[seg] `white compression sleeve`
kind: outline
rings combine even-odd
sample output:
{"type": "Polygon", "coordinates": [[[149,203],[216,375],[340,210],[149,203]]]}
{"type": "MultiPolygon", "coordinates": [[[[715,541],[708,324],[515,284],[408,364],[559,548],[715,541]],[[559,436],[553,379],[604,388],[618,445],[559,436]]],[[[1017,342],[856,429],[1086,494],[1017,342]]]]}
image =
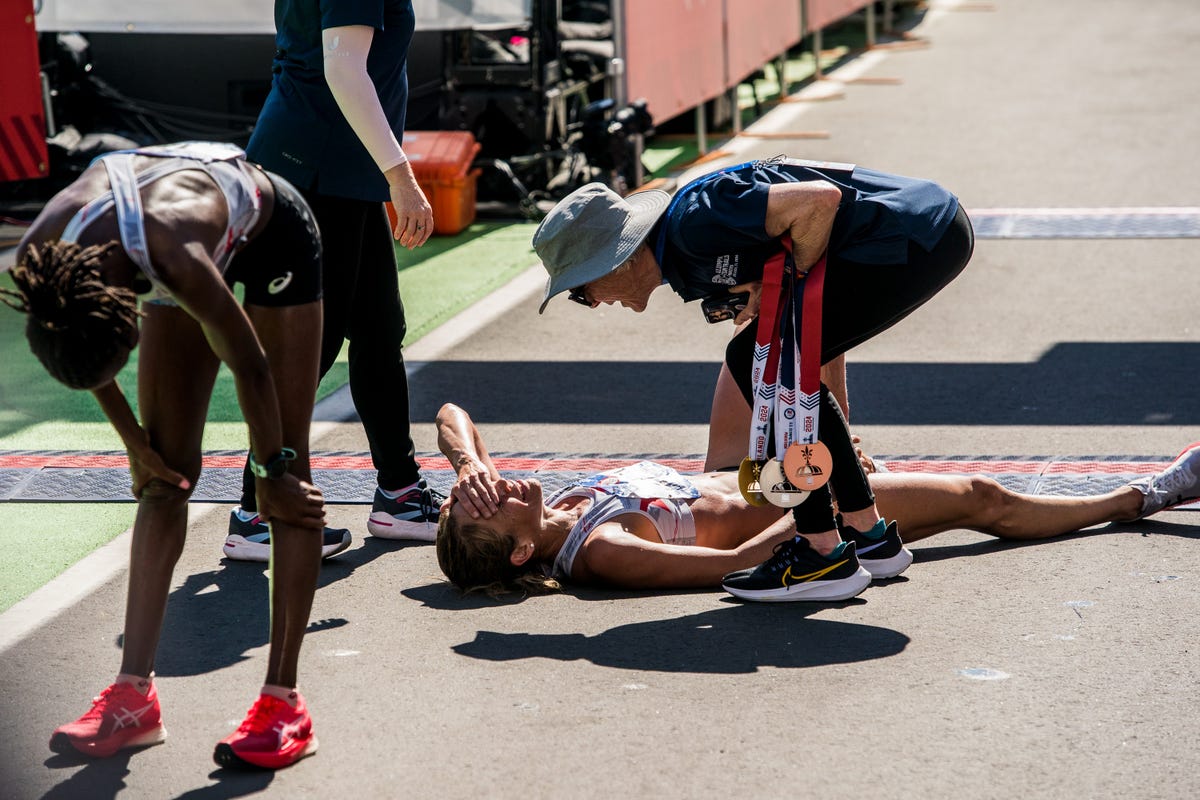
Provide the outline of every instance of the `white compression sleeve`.
{"type": "Polygon", "coordinates": [[[407,158],[389,125],[375,89],[366,70],[367,57],[374,32],[373,28],[363,25],[328,28],[322,31],[323,59],[325,79],[342,113],[379,168],[383,172],[405,162],[407,158]]]}

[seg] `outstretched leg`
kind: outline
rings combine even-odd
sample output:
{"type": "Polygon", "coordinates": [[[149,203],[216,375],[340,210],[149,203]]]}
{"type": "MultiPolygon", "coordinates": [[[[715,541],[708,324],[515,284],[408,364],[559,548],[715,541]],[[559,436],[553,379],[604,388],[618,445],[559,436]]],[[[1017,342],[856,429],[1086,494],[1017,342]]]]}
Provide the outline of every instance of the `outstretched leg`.
{"type": "Polygon", "coordinates": [[[983,476],[957,476],[904,473],[874,473],[870,477],[879,511],[884,518],[897,520],[902,537],[907,543],[950,530],[973,530],[1006,539],[1033,540],[1048,538],[1103,523],[1131,519],[1137,516],[1144,494],[1134,487],[1127,486],[1102,495],[1078,497],[1025,495],[1007,489],[994,480],[983,476]]]}

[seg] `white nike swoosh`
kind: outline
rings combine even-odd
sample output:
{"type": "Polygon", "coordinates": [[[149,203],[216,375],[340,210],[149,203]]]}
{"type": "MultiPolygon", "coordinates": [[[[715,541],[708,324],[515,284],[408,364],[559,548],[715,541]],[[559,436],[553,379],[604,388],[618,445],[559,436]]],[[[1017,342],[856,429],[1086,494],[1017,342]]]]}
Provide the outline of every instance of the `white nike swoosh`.
{"type": "Polygon", "coordinates": [[[861,556],[874,550],[886,544],[886,540],[881,540],[876,543],[871,545],[857,550],[858,555],[861,556]]]}

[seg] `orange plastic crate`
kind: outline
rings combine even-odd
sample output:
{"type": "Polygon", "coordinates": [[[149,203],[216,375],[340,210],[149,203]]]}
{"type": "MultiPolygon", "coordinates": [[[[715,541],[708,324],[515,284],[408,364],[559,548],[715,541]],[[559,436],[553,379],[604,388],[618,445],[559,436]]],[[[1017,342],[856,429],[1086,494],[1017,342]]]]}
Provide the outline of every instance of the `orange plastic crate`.
{"type": "MultiPolygon", "coordinates": [[[[467,227],[476,217],[476,183],[480,170],[472,170],[471,165],[481,147],[471,132],[455,131],[410,131],[405,133],[402,144],[411,164],[418,183],[432,206],[434,221],[434,232],[438,234],[455,234],[467,227]]],[[[390,201],[386,209],[394,227],[396,216],[390,201]]]]}

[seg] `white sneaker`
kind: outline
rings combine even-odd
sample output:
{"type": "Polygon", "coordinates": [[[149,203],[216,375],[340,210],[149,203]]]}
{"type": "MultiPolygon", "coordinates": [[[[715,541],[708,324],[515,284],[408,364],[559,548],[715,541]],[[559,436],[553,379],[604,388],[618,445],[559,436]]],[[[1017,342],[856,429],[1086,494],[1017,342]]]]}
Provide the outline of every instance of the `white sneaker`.
{"type": "Polygon", "coordinates": [[[1130,485],[1145,494],[1140,515],[1135,519],[1141,519],[1167,509],[1200,499],[1200,443],[1195,443],[1187,448],[1164,470],[1154,475],[1134,481],[1130,485]]]}
{"type": "Polygon", "coordinates": [[[428,486],[422,477],[407,493],[394,499],[388,497],[377,486],[367,527],[370,534],[376,537],[397,540],[436,541],[440,507],[446,496],[428,486]]]}
{"type": "MultiPolygon", "coordinates": [[[[271,547],[269,526],[256,515],[249,520],[243,520],[238,513],[242,510],[238,507],[231,511],[228,534],[223,547],[223,551],[226,557],[235,560],[266,562],[270,560],[271,547]]],[[[347,529],[336,529],[325,527],[323,531],[322,558],[329,558],[342,552],[348,548],[352,540],[351,532],[347,529]]]]}

